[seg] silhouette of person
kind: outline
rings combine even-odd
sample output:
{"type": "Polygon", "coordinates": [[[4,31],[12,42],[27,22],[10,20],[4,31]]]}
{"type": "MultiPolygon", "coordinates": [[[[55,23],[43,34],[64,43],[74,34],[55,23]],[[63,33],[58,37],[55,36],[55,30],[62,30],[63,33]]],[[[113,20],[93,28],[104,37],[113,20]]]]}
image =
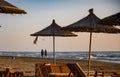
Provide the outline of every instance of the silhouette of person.
{"type": "Polygon", "coordinates": [[[47,50],[45,48],[45,56],[47,59],[47,50]]]}
{"type": "Polygon", "coordinates": [[[12,56],[12,60],[15,60],[15,56],[12,56]]]}
{"type": "Polygon", "coordinates": [[[41,56],[43,59],[44,52],[42,48],[41,52],[41,56]]]}

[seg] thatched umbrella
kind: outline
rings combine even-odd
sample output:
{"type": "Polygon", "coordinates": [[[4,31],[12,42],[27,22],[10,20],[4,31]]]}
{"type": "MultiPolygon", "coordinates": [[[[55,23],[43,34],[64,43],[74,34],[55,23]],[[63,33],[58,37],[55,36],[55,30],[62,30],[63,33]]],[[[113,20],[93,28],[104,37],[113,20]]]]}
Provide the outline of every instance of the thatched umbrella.
{"type": "Polygon", "coordinates": [[[30,35],[33,36],[37,36],[34,42],[35,43],[36,43],[38,36],[53,36],[53,60],[54,58],[53,62],[55,64],[56,63],[55,58],[55,36],[68,37],[74,37],[78,35],[72,33],[68,31],[64,31],[59,25],[55,23],[55,20],[53,20],[52,24],[49,26],[40,31],[37,32],[33,34],[30,35]]]}
{"type": "Polygon", "coordinates": [[[101,24],[106,25],[114,25],[118,26],[119,25],[120,27],[120,12],[115,14],[114,14],[104,18],[100,21],[101,24]]]}
{"type": "Polygon", "coordinates": [[[90,63],[91,59],[90,61],[91,52],[91,48],[92,36],[92,32],[101,33],[101,32],[104,33],[120,33],[120,29],[116,28],[112,26],[106,26],[100,25],[98,22],[100,21],[100,17],[99,19],[93,12],[93,9],[90,9],[89,12],[90,14],[84,18],[76,22],[65,27],[63,27],[64,30],[78,32],[90,32],[90,38],[89,49],[89,53],[88,68],[88,73],[90,70],[90,63]]]}
{"type": "Polygon", "coordinates": [[[0,13],[11,14],[25,14],[27,13],[23,10],[11,4],[4,0],[0,0],[0,13]]]}

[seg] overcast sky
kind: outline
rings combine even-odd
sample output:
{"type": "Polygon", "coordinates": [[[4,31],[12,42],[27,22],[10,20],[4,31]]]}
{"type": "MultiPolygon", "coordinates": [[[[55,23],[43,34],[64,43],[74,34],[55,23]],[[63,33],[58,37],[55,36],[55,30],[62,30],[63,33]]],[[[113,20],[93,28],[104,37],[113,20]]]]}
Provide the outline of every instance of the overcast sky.
{"type": "MultiPolygon", "coordinates": [[[[52,37],[39,37],[38,41],[36,45],[32,44],[35,38],[29,35],[33,33],[39,31],[43,29],[51,24],[53,19],[55,19],[57,24],[58,24],[61,26],[66,26],[79,20],[85,17],[89,14],[88,10],[92,8],[94,8],[94,12],[99,18],[103,18],[116,13],[120,12],[120,0],[7,0],[7,1],[16,6],[23,9],[28,13],[24,15],[18,15],[2,14],[1,12],[0,17],[0,25],[2,26],[0,29],[0,51],[39,51],[42,49],[47,49],[48,51],[52,51],[52,37]]],[[[56,51],[88,51],[89,45],[89,33],[76,33],[80,36],[76,37],[56,37],[56,51]]],[[[105,34],[102,33],[96,34],[97,33],[93,34],[92,45],[92,51],[120,51],[120,34],[105,34]]]]}

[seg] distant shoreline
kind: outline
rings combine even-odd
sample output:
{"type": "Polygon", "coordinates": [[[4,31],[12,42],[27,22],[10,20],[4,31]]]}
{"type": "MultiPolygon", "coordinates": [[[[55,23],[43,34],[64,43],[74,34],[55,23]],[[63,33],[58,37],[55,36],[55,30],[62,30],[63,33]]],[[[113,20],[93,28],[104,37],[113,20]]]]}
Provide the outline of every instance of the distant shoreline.
{"type": "MultiPolygon", "coordinates": [[[[101,51],[100,53],[100,51],[94,52],[92,50],[91,56],[92,60],[94,60],[108,62],[114,63],[112,62],[116,63],[120,63],[120,57],[119,54],[120,56],[120,51],[109,51],[105,52],[101,51]]],[[[88,52],[78,52],[80,51],[76,52],[75,51],[73,52],[67,52],[63,51],[65,52],[59,52],[57,50],[55,54],[57,59],[65,59],[70,60],[68,59],[77,60],[88,60],[88,52]]],[[[0,55],[7,56],[12,56],[27,57],[31,57],[35,58],[33,57],[40,58],[41,58],[41,52],[33,52],[27,51],[23,52],[19,51],[20,52],[16,51],[17,52],[13,51],[15,52],[10,51],[2,52],[1,50],[0,55]]],[[[54,57],[53,56],[53,52],[48,52],[48,53],[47,57],[50,58],[54,57]]]]}

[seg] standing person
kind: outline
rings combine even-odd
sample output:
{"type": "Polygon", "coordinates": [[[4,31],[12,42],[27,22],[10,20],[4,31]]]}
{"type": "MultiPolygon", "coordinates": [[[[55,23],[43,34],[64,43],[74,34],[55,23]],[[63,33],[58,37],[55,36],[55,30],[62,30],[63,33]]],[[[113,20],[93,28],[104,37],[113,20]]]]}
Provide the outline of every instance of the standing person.
{"type": "Polygon", "coordinates": [[[12,56],[12,60],[15,60],[15,56],[12,56]]]}
{"type": "Polygon", "coordinates": [[[45,48],[45,56],[47,59],[47,50],[45,48]]]}
{"type": "Polygon", "coordinates": [[[47,50],[45,49],[44,53],[45,51],[45,61],[47,64],[47,50]]]}
{"type": "Polygon", "coordinates": [[[44,52],[42,48],[41,52],[41,56],[43,59],[44,52]]]}

